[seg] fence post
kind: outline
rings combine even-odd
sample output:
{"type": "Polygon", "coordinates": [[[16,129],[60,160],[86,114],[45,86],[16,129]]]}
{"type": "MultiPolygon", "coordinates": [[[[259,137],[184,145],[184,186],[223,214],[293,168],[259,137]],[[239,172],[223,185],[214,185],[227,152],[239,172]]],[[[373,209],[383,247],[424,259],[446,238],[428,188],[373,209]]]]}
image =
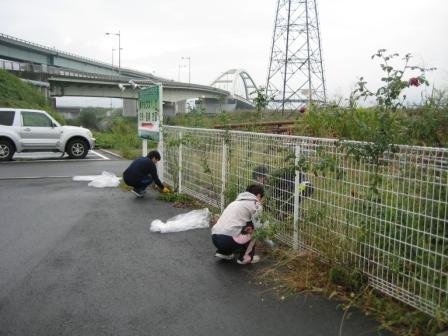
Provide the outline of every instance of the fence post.
{"type": "MultiPolygon", "coordinates": [[[[295,172],[294,191],[294,214],[293,221],[294,219],[293,238],[293,248],[297,250],[299,247],[299,218],[300,214],[299,209],[300,191],[298,187],[300,183],[300,171],[296,168],[295,172]]],[[[297,167],[300,155],[300,146],[296,144],[295,149],[295,162],[294,160],[295,167],[297,167]]]]}
{"type": "Polygon", "coordinates": [[[227,145],[225,139],[223,139],[223,144],[222,149],[223,147],[222,153],[221,174],[221,178],[222,182],[221,187],[221,200],[220,209],[222,213],[224,209],[225,199],[225,188],[226,184],[227,158],[227,145]]]}
{"type": "Polygon", "coordinates": [[[183,149],[183,145],[182,141],[183,135],[181,131],[179,134],[179,143],[180,141],[179,148],[179,154],[178,161],[179,159],[178,172],[178,193],[182,193],[182,165],[183,149]]]}

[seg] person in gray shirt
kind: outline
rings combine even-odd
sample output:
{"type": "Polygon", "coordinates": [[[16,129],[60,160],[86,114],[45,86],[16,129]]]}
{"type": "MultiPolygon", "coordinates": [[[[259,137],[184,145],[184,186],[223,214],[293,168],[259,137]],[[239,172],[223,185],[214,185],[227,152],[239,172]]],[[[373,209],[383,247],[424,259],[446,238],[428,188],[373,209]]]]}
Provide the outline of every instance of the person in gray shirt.
{"type": "Polygon", "coordinates": [[[226,207],[216,224],[212,228],[212,241],[217,249],[214,257],[227,260],[232,260],[237,252],[237,262],[240,264],[246,264],[255,263],[260,260],[259,256],[255,255],[255,241],[252,237],[252,233],[256,228],[261,226],[257,218],[262,209],[261,202],[264,192],[263,187],[256,184],[248,186],[245,192],[239,194],[236,199],[226,207]]]}

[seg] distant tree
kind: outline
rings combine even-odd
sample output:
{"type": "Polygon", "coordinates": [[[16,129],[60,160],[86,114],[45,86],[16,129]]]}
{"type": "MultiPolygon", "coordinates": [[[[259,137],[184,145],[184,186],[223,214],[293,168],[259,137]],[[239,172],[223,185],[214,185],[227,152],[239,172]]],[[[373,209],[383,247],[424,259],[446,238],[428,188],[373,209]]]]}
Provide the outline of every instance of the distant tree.
{"type": "Polygon", "coordinates": [[[255,94],[254,101],[256,110],[258,113],[259,118],[261,119],[261,115],[262,113],[268,105],[271,100],[271,98],[267,96],[266,92],[265,94],[265,89],[261,87],[252,92],[251,95],[255,94]]]}
{"type": "Polygon", "coordinates": [[[79,117],[79,124],[84,127],[87,128],[97,129],[98,127],[97,122],[97,118],[96,113],[90,110],[82,110],[79,117]]]}

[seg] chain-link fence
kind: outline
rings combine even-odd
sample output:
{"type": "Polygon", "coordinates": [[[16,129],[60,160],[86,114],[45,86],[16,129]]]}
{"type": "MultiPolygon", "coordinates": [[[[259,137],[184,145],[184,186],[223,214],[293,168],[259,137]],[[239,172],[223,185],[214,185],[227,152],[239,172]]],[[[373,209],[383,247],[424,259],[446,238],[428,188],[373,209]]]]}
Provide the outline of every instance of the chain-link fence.
{"type": "Polygon", "coordinates": [[[389,146],[385,151],[374,144],[305,137],[275,135],[234,131],[196,129],[168,126],[164,130],[164,176],[178,191],[192,195],[221,210],[251,183],[261,183],[265,186],[264,213],[265,219],[276,228],[276,238],[294,248],[303,248],[317,252],[327,258],[355,268],[367,275],[369,284],[381,291],[432,315],[448,315],[448,149],[404,146],[389,146]]]}

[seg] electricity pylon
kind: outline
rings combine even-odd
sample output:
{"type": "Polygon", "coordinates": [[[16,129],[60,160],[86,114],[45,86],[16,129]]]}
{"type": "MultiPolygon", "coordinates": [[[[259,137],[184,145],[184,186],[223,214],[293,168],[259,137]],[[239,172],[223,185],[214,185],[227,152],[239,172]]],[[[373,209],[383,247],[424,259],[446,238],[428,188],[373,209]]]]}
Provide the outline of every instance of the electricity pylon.
{"type": "Polygon", "coordinates": [[[271,102],[272,108],[281,109],[283,114],[285,109],[294,109],[312,103],[318,104],[326,102],[326,89],[324,75],[318,17],[316,0],[278,0],[274,28],[266,89],[267,96],[274,98],[271,102]]]}

